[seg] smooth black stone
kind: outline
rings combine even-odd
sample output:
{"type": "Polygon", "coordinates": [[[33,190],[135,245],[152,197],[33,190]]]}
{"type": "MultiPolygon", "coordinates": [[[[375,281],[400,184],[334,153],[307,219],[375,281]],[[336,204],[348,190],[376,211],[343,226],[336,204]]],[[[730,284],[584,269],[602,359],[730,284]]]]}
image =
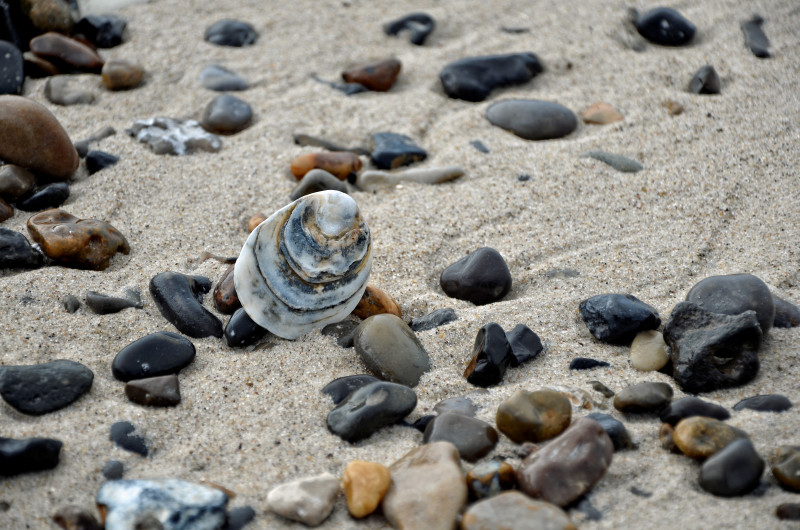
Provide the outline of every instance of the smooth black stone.
{"type": "Polygon", "coordinates": [[[79,299],[73,295],[67,294],[62,297],[61,301],[65,309],[69,313],[74,313],[81,307],[81,303],[79,299]]]}
{"type": "Polygon", "coordinates": [[[88,15],[79,20],[75,28],[75,33],[83,35],[87,40],[99,48],[113,48],[123,43],[128,20],[112,14],[105,14],[103,15],[88,15]]]}
{"type": "Polygon", "coordinates": [[[106,168],[114,165],[119,161],[119,157],[103,151],[93,150],[86,153],[85,161],[88,173],[91,175],[106,168]]]}
{"type": "Polygon", "coordinates": [[[611,365],[607,362],[589,358],[582,357],[578,357],[571,360],[569,367],[570,370],[587,370],[596,368],[601,367],[606,367],[611,365]]]}
{"type": "Polygon", "coordinates": [[[412,319],[410,326],[413,331],[418,332],[434,329],[443,325],[459,319],[456,313],[452,308],[441,308],[433,311],[427,315],[420,317],[416,317],[412,319]]]}
{"type": "Polygon", "coordinates": [[[412,139],[407,136],[401,134],[388,132],[380,132],[372,135],[372,151],[370,155],[372,162],[380,169],[393,169],[427,159],[427,152],[423,149],[414,143],[412,139]]]}
{"type": "Polygon", "coordinates": [[[221,321],[201,305],[200,300],[203,294],[208,293],[211,288],[211,282],[208,278],[201,276],[191,276],[169,271],[160,273],[153,277],[150,282],[150,292],[162,315],[182,333],[194,338],[201,338],[211,336],[219,338],[223,336],[223,329],[221,321]]]}
{"type": "Polygon", "coordinates": [[[64,182],[57,182],[36,188],[19,199],[16,203],[18,209],[28,212],[32,212],[44,210],[61,206],[70,196],[69,186],[64,182]]]}
{"type": "Polygon", "coordinates": [[[0,227],[0,269],[17,268],[33,269],[41,267],[44,262],[44,258],[43,254],[34,249],[26,237],[21,233],[5,228],[0,227]]]}
{"type": "Polygon", "coordinates": [[[530,175],[526,174],[519,174],[521,175],[517,175],[516,178],[519,182],[526,182],[530,180],[530,175]]]}
{"type": "Polygon", "coordinates": [[[673,426],[683,419],[695,416],[701,416],[708,417],[723,421],[730,418],[730,414],[727,409],[719,405],[705,401],[697,397],[689,396],[673,401],[662,410],[660,414],[660,420],[673,426]]]}
{"type": "Polygon", "coordinates": [[[219,65],[209,65],[202,70],[199,79],[202,85],[207,89],[221,92],[232,91],[243,91],[249,88],[247,81],[242,77],[235,73],[219,65]]]}
{"type": "Polygon", "coordinates": [[[253,44],[258,39],[258,34],[250,24],[245,22],[231,19],[223,19],[209,26],[205,32],[204,39],[211,43],[223,46],[240,47],[253,44]]]}
{"type": "Polygon", "coordinates": [[[784,503],[779,505],[776,509],[776,516],[778,519],[785,520],[800,521],[800,503],[784,503]]]}
{"type": "Polygon", "coordinates": [[[598,422],[611,439],[614,446],[614,452],[618,451],[633,448],[634,445],[624,424],[609,414],[599,413],[592,413],[586,416],[598,422]]]}
{"type": "Polygon", "coordinates": [[[245,311],[241,307],[234,312],[225,327],[224,332],[226,343],[229,347],[246,347],[256,343],[268,334],[268,331],[254,322],[245,311]]]}
{"type": "Polygon", "coordinates": [[[751,20],[742,23],[741,27],[745,37],[745,44],[757,58],[769,58],[771,55],[769,51],[770,42],[761,27],[764,21],[762,17],[756,14],[751,20]]]}
{"type": "Polygon", "coordinates": [[[696,94],[719,94],[721,90],[721,81],[714,67],[710,65],[705,65],[697,71],[691,80],[688,87],[688,92],[696,94]]]}
{"type": "Polygon", "coordinates": [[[512,280],[510,272],[503,258],[496,250],[489,247],[482,247],[457,261],[443,270],[440,279],[440,286],[446,295],[453,298],[469,301],[476,305],[483,305],[501,300],[511,290],[512,280]]]}
{"type": "Polygon", "coordinates": [[[125,346],[115,357],[112,364],[112,372],[115,378],[124,382],[136,379],[141,379],[179,373],[181,369],[190,364],[195,358],[195,347],[188,339],[176,333],[162,331],[145,336],[125,346]]]}
{"type": "Polygon", "coordinates": [[[57,439],[40,438],[12,439],[0,437],[0,476],[11,476],[25,473],[52,469],[58,465],[61,450],[63,443],[57,439]]]}
{"type": "Polygon", "coordinates": [[[717,496],[729,497],[743,495],[753,490],[758,486],[766,464],[760,457],[748,438],[740,438],[732,442],[706,460],[703,464],[700,471],[700,486],[705,490],[717,496]]]}
{"type": "Polygon", "coordinates": [[[523,324],[517,324],[514,329],[506,333],[507,339],[511,347],[513,355],[511,362],[511,367],[516,367],[535,358],[543,351],[543,346],[541,340],[538,335],[523,324]]]}
{"type": "Polygon", "coordinates": [[[487,146],[480,141],[478,140],[472,140],[470,143],[475,149],[482,153],[486,154],[490,153],[490,151],[487,146]]]}
{"type": "Polygon", "coordinates": [[[388,23],[384,27],[385,34],[392,36],[398,35],[401,31],[408,30],[410,33],[410,43],[420,46],[423,45],[426,39],[435,28],[435,21],[431,16],[426,13],[420,12],[414,12],[388,23]]]}
{"type": "Polygon", "coordinates": [[[744,399],[735,404],[733,408],[736,411],[747,409],[764,412],[784,412],[792,407],[791,401],[785,396],[779,394],[755,395],[744,399]]]}
{"type": "Polygon", "coordinates": [[[23,82],[24,84],[24,62],[22,54],[14,44],[0,40],[0,95],[7,94],[11,94],[16,95],[21,93],[23,82]]]}
{"type": "Polygon", "coordinates": [[[629,294],[601,294],[580,302],[579,311],[584,322],[593,336],[604,343],[629,345],[637,334],[642,331],[657,329],[662,324],[656,309],[629,294]]]}
{"type": "Polygon", "coordinates": [[[367,385],[380,381],[380,379],[367,374],[360,374],[358,375],[346,376],[335,379],[326,385],[320,392],[329,395],[332,399],[335,406],[343,401],[353,392],[367,385]]]}
{"type": "Polygon", "coordinates": [[[435,415],[424,415],[409,425],[422,433],[424,433],[427,428],[428,424],[437,416],[435,415]]]}
{"type": "Polygon", "coordinates": [[[773,327],[780,328],[790,328],[800,326],[800,307],[792,303],[777,296],[773,295],[773,299],[775,307],[775,315],[773,323],[773,327]]]}
{"type": "Polygon", "coordinates": [[[509,131],[522,138],[535,141],[561,138],[573,132],[578,127],[578,120],[574,113],[566,107],[555,102],[527,99],[513,99],[499,101],[489,106],[486,111],[486,118],[491,124],[509,131]]]}
{"type": "Polygon", "coordinates": [[[330,431],[343,439],[352,443],[368,437],[381,428],[398,422],[404,418],[416,407],[417,397],[413,390],[403,385],[382,381],[367,385],[355,391],[330,412],[327,418],[327,426],[330,431]]]}
{"type": "Polygon", "coordinates": [[[360,322],[349,318],[337,323],[327,325],[322,329],[321,333],[326,336],[334,336],[336,339],[337,345],[344,348],[350,348],[354,347],[354,333],[360,322]]]}
{"type": "Polygon", "coordinates": [[[490,323],[485,325],[478,331],[472,352],[471,361],[465,372],[466,380],[472,384],[483,388],[499,384],[503,377],[514,356],[504,330],[497,323],[490,323]]]}
{"type": "Polygon", "coordinates": [[[708,311],[730,315],[736,315],[749,310],[755,311],[762,332],[767,333],[772,326],[775,316],[775,307],[772,295],[767,285],[756,276],[748,274],[732,274],[707,277],[693,286],[687,294],[686,301],[694,303],[708,311]]]}
{"type": "Polygon", "coordinates": [[[90,369],[82,364],[71,360],[58,360],[37,365],[0,367],[0,394],[5,401],[19,412],[31,415],[41,415],[61,409],[74,402],[91,388],[94,375],[90,369]]]}
{"type": "Polygon", "coordinates": [[[440,72],[440,80],[446,94],[452,98],[475,102],[485,100],[494,89],[512,85],[519,85],[527,82],[544,70],[539,58],[532,52],[464,58],[449,64],[440,72]]]}
{"type": "Polygon", "coordinates": [[[136,429],[130,422],[124,421],[113,423],[110,429],[110,440],[123,449],[140,455],[146,457],[149,451],[145,439],[137,434],[132,434],[136,429]]]}
{"type": "Polygon", "coordinates": [[[255,519],[256,513],[252,507],[247,506],[232,509],[228,512],[226,524],[223,528],[225,530],[240,530],[244,528],[255,519]]]}
{"type": "Polygon", "coordinates": [[[116,313],[124,309],[133,307],[134,308],[140,309],[144,306],[139,300],[139,302],[125,298],[115,297],[92,291],[86,293],[86,304],[94,313],[103,315],[116,313]]]}
{"type": "Polygon", "coordinates": [[[117,480],[122,478],[124,471],[124,467],[123,463],[117,460],[112,459],[106,462],[102,469],[102,473],[105,478],[109,480],[117,480]]]}
{"type": "Polygon", "coordinates": [[[638,32],[649,41],[664,46],[684,46],[689,44],[694,37],[696,30],[695,26],[674,9],[663,7],[658,7],[641,14],[636,18],[635,25],[638,32]]]}
{"type": "Polygon", "coordinates": [[[631,493],[640,497],[647,498],[651,497],[654,493],[644,490],[643,490],[635,486],[632,486],[629,490],[631,493]]]}

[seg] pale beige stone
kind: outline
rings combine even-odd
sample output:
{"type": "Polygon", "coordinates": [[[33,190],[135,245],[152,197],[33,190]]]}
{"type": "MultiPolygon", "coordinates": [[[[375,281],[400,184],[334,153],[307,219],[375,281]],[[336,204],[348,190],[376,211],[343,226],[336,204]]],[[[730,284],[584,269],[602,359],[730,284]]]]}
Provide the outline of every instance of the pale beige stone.
{"type": "Polygon", "coordinates": [[[641,371],[655,371],[661,369],[667,364],[669,357],[666,351],[666,346],[663,336],[660,332],[653,330],[648,330],[640,333],[635,337],[631,345],[630,354],[631,367],[641,371]]]}
{"type": "Polygon", "coordinates": [[[374,512],[383,499],[391,484],[391,474],[389,468],[378,463],[356,460],[348,463],[343,473],[343,484],[349,512],[354,518],[362,518],[374,512]]]}

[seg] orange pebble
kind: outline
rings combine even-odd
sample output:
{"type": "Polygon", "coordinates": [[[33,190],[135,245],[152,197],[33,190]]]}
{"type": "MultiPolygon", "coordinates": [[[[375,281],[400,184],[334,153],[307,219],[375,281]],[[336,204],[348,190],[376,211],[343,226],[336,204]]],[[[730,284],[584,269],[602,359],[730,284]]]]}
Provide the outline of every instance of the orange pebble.
{"type": "Polygon", "coordinates": [[[374,315],[386,313],[392,314],[402,319],[402,312],[399,306],[389,294],[381,289],[372,285],[367,285],[366,289],[361,299],[356,307],[353,311],[354,316],[364,319],[374,315]]]}
{"type": "Polygon", "coordinates": [[[259,212],[260,213],[253,214],[248,221],[248,232],[251,232],[268,217],[263,214],[259,212]]]}
{"type": "Polygon", "coordinates": [[[345,151],[334,151],[336,152],[314,153],[307,153],[299,156],[292,161],[291,168],[292,173],[299,181],[308,172],[313,169],[322,169],[332,174],[341,180],[346,180],[350,173],[357,172],[361,169],[362,163],[358,156],[354,153],[345,151]]]}

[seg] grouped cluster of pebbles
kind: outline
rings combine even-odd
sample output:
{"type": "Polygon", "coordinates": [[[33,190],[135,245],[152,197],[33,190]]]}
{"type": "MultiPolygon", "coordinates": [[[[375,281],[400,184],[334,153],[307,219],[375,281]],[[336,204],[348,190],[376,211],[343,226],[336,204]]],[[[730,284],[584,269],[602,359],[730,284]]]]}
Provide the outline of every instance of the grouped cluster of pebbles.
{"type": "MultiPolygon", "coordinates": [[[[348,462],[340,477],[325,473],[276,486],[268,495],[269,510],[312,527],[324,523],[343,489],[350,515],[360,519],[380,509],[391,525],[401,528],[575,528],[568,514],[608,471],[615,453],[635,447],[622,420],[599,412],[573,421],[573,402],[582,397],[553,389],[519,390],[497,406],[494,426],[476,417],[474,404],[464,396],[447,399],[413,423],[405,420],[418,404],[414,388],[431,365],[428,354],[414,333],[443,326],[459,317],[447,307],[405,323],[398,303],[380,287],[367,284],[370,234],[364,228],[358,242],[367,273],[345,266],[341,290],[352,288],[352,306],[321,331],[356,352],[370,373],[338,378],[320,390],[332,399],[327,428],[347,443],[364,440],[386,426],[402,423],[423,433],[422,445],[390,465],[358,460],[348,462]],[[488,459],[503,434],[518,445],[521,464],[515,467],[499,458],[488,459]],[[464,476],[461,462],[479,462],[464,476]]],[[[20,14],[42,32],[27,41],[10,24],[20,18],[5,16],[9,41],[0,43],[0,123],[0,221],[16,215],[13,208],[34,213],[26,223],[33,246],[23,234],[0,227],[0,268],[23,269],[49,265],[104,271],[116,254],[131,251],[125,236],[103,220],[80,219],[59,208],[69,197],[68,183],[83,158],[90,174],[119,161],[115,155],[88,148],[114,131],[105,130],[75,145],[52,112],[20,94],[24,76],[48,76],[45,97],[57,105],[91,104],[95,96],[72,85],[69,72],[97,73],[107,91],[136,89],[146,78],[146,69],[132,61],[104,61],[96,49],[123,43],[126,21],[117,17],[86,17],[78,23],[43,27],[33,11],[20,14]]],[[[630,346],[631,367],[670,375],[681,390],[692,395],[747,384],[759,371],[759,347],[770,328],[800,326],[800,308],[774,295],[756,275],[712,276],[696,284],[663,324],[657,309],[629,294],[602,293],[585,299],[578,308],[583,321],[598,342],[630,346]]],[[[151,300],[178,332],[156,332],[132,342],[117,353],[110,368],[131,401],[147,407],[180,406],[179,372],[195,360],[195,347],[189,338],[222,337],[230,348],[251,346],[274,334],[291,339],[307,331],[298,324],[261,324],[290,300],[264,302],[269,295],[250,286],[244,257],[238,257],[216,284],[207,277],[164,271],[150,280],[151,300]],[[232,315],[226,325],[201,303],[208,292],[218,313],[232,315]],[[252,297],[267,308],[253,311],[252,297]]],[[[620,413],[650,416],[664,448],[699,461],[698,482],[705,491],[723,497],[744,495],[758,488],[767,463],[781,488],[800,492],[800,446],[775,446],[773,455],[758,455],[746,432],[724,423],[731,411],[695,396],[673,400],[673,386],[662,382],[641,383],[613,392],[598,381],[595,386],[620,413]]],[[[370,191],[404,182],[438,184],[464,175],[461,167],[394,170],[424,160],[428,153],[408,136],[389,131],[373,134],[370,147],[343,147],[329,140],[297,133],[295,143],[326,150],[297,156],[289,169],[298,180],[288,211],[307,211],[297,223],[313,223],[326,235],[339,235],[354,215],[345,194],[358,190],[370,191]],[[346,213],[336,218],[332,204],[346,213]],[[375,169],[364,169],[363,156],[375,169]]],[[[256,516],[251,507],[226,511],[230,493],[223,488],[177,480],[123,480],[122,464],[112,459],[102,469],[107,480],[96,495],[102,523],[86,511],[67,506],[53,516],[56,523],[67,528],[241,528],[256,516]]],[[[217,152],[223,147],[221,137],[245,130],[254,118],[250,104],[226,92],[246,90],[247,81],[219,64],[203,70],[199,81],[208,89],[224,92],[209,103],[200,122],[160,116],[137,120],[126,133],[159,154],[184,155],[198,150],[217,152]]],[[[67,407],[89,391],[95,374],[81,363],[63,359],[41,364],[0,367],[0,396],[13,408],[26,415],[43,415],[67,407]]],[[[439,78],[448,97],[474,102],[485,100],[495,88],[526,83],[545,69],[533,52],[463,58],[444,67],[439,78]]],[[[545,349],[539,336],[522,322],[508,332],[492,321],[479,328],[464,379],[479,388],[501,385],[507,370],[535,359],[545,349]]],[[[447,296],[482,306],[502,300],[512,287],[512,275],[500,252],[483,246],[440,272],[440,287],[447,296]]],[[[529,140],[560,138],[574,131],[579,120],[571,110],[554,102],[518,99],[495,102],[485,112],[489,123],[529,140]]],[[[56,469],[64,443],[60,439],[0,439],[0,476],[56,469]]],[[[637,15],[633,22],[641,37],[665,47],[691,44],[696,27],[673,9],[660,8],[637,15]]],[[[390,58],[342,72],[342,83],[318,79],[347,94],[389,91],[403,68],[399,60],[390,58]]],[[[243,249],[261,259],[261,237],[277,236],[280,248],[295,246],[293,216],[254,214],[250,228],[253,234],[243,249]]],[[[207,28],[204,40],[222,46],[248,46],[259,35],[248,23],[224,19],[207,28]]],[[[407,34],[412,44],[422,46],[437,24],[427,13],[413,13],[385,25],[386,35],[407,34]]],[[[95,313],[108,314],[142,306],[141,294],[132,290],[123,298],[90,291],[84,302],[95,313]]],[[[149,444],[129,421],[112,424],[109,437],[122,449],[147,457],[149,444]]],[[[793,405],[785,395],[761,395],[744,399],[733,408],[780,413],[793,405]]],[[[770,57],[759,17],[742,24],[747,46],[757,57],[770,57]]],[[[690,93],[720,93],[720,80],[712,65],[705,65],[688,83],[690,93]]],[[[585,154],[626,173],[642,170],[640,162],[612,153],[591,150],[585,154]]],[[[613,107],[599,102],[580,115],[586,123],[609,123],[623,119],[613,107]]],[[[329,308],[321,290],[313,290],[296,295],[310,299],[307,313],[329,308]]],[[[341,265],[311,243],[297,251],[316,260],[331,259],[330,271],[341,265]]],[[[572,359],[571,370],[590,370],[608,363],[584,357],[572,359]]],[[[800,504],[779,506],[779,518],[800,518],[800,504]]],[[[82,301],[70,296],[62,300],[67,311],[76,312],[82,301]]],[[[60,1],[30,1],[33,5],[61,6],[60,1]]],[[[299,257],[291,269],[302,269],[307,263],[299,257]]],[[[290,273],[276,265],[280,277],[290,273]]]]}

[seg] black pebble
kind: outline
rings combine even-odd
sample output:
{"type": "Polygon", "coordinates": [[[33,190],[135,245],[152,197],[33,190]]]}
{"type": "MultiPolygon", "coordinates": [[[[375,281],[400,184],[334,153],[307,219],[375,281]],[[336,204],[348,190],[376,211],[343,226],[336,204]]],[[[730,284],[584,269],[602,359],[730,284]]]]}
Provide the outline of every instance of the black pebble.
{"type": "Polygon", "coordinates": [[[19,199],[16,203],[18,209],[28,212],[32,212],[60,207],[70,196],[69,186],[64,182],[57,182],[36,188],[19,199]]]}
{"type": "Polygon", "coordinates": [[[257,342],[267,335],[268,331],[253,321],[241,306],[233,314],[225,327],[224,332],[225,339],[228,346],[241,348],[249,346],[257,342]]]}
{"type": "Polygon", "coordinates": [[[593,336],[599,340],[613,344],[629,345],[638,332],[657,329],[661,323],[657,310],[629,294],[603,294],[595,296],[583,301],[579,305],[579,311],[584,322],[593,336]]]}
{"type": "Polygon", "coordinates": [[[86,154],[85,161],[88,173],[91,175],[101,170],[114,165],[119,161],[119,157],[103,151],[97,150],[91,150],[86,154]]]}
{"type": "Polygon", "coordinates": [[[440,284],[442,289],[447,296],[471,302],[476,305],[483,305],[501,300],[511,290],[512,280],[510,272],[503,258],[495,249],[488,247],[482,247],[473,252],[444,269],[440,277],[440,284]]]}
{"type": "Polygon", "coordinates": [[[607,362],[594,359],[590,358],[581,357],[577,357],[570,362],[569,369],[574,370],[587,370],[600,367],[606,367],[611,365],[607,362]]]}
{"type": "Polygon", "coordinates": [[[411,427],[423,433],[424,433],[428,425],[432,420],[436,418],[436,415],[425,415],[419,418],[410,424],[411,427]]]}
{"type": "Polygon", "coordinates": [[[771,55],[769,51],[770,44],[769,40],[761,28],[764,20],[761,16],[756,14],[751,20],[742,23],[741,27],[745,37],[745,43],[754,55],[759,58],[769,58],[771,55]]]}
{"type": "Polygon", "coordinates": [[[201,276],[192,276],[170,271],[159,273],[150,280],[150,291],[153,298],[162,315],[182,333],[194,338],[201,338],[211,336],[222,337],[223,329],[221,321],[201,305],[199,298],[211,290],[211,282],[208,278],[201,276]]]}
{"type": "Polygon", "coordinates": [[[377,378],[367,374],[360,374],[358,375],[346,376],[335,379],[326,385],[321,392],[328,395],[332,398],[334,404],[337,405],[349,396],[353,392],[367,385],[381,381],[377,378]]]}
{"type": "Polygon", "coordinates": [[[691,80],[688,87],[688,92],[696,94],[719,94],[721,89],[721,81],[716,71],[712,65],[705,65],[697,71],[691,80]]]}
{"type": "Polygon", "coordinates": [[[504,330],[496,323],[485,324],[478,332],[473,347],[471,361],[465,372],[466,380],[472,384],[483,388],[499,384],[503,377],[514,356],[504,330]]]}
{"type": "Polygon", "coordinates": [[[530,175],[526,174],[520,174],[516,176],[516,179],[521,182],[526,182],[530,180],[531,179],[530,175]]]}
{"type": "Polygon", "coordinates": [[[486,145],[484,144],[479,140],[472,140],[470,143],[475,149],[482,153],[486,154],[490,153],[490,151],[486,145]]]}
{"type": "Polygon", "coordinates": [[[232,509],[228,512],[226,524],[223,528],[226,530],[240,530],[244,528],[255,519],[256,513],[254,509],[249,506],[245,506],[232,509]]]}
{"type": "Polygon", "coordinates": [[[778,519],[785,520],[800,521],[800,503],[783,503],[776,508],[776,516],[778,519]]]}
{"type": "Polygon", "coordinates": [[[753,490],[758,486],[764,470],[765,464],[756,451],[749,439],[741,438],[730,443],[705,461],[700,470],[700,486],[705,490],[717,496],[729,497],[743,495],[753,490]]]}
{"type": "Polygon", "coordinates": [[[434,329],[450,322],[457,320],[457,313],[451,308],[441,308],[433,311],[427,315],[420,317],[416,317],[412,319],[410,326],[413,331],[418,332],[434,329]]]}
{"type": "Polygon", "coordinates": [[[730,414],[727,409],[719,405],[705,401],[697,397],[689,396],[673,401],[662,410],[660,414],[660,420],[673,426],[683,419],[695,416],[701,416],[713,418],[719,420],[726,420],[730,418],[730,414]]]}
{"type": "Polygon", "coordinates": [[[330,412],[327,418],[327,425],[329,430],[346,441],[355,442],[364,438],[368,437],[381,428],[398,422],[404,418],[416,407],[417,397],[413,390],[406,386],[394,383],[380,381],[365,386],[353,392],[330,412]]]}
{"type": "Polygon", "coordinates": [[[257,40],[258,34],[252,26],[248,23],[231,19],[223,19],[209,26],[205,32],[204,39],[211,43],[223,46],[240,47],[252,44],[257,40]]]}
{"type": "Polygon", "coordinates": [[[663,7],[658,7],[639,15],[636,19],[635,23],[637,31],[648,40],[654,43],[665,46],[684,46],[689,44],[694,37],[696,30],[695,26],[674,9],[663,7]]]}
{"type": "Polygon", "coordinates": [[[94,375],[90,369],[82,364],[71,360],[57,360],[47,363],[24,366],[10,366],[0,367],[0,394],[7,403],[20,412],[31,415],[40,415],[55,411],[65,407],[77,400],[91,388],[94,375]]]}
{"type": "Polygon", "coordinates": [[[130,307],[141,309],[143,306],[141,302],[132,300],[125,298],[114,297],[93,291],[89,291],[86,295],[86,306],[95,313],[100,315],[116,313],[130,307]]]}
{"type": "Polygon", "coordinates": [[[640,497],[647,498],[651,497],[654,493],[644,490],[643,490],[635,486],[633,486],[628,490],[632,493],[640,497]]]}
{"type": "Polygon", "coordinates": [[[127,26],[127,20],[118,16],[110,14],[102,15],[88,15],[79,20],[75,28],[75,33],[81,34],[90,42],[99,48],[112,48],[122,44],[127,26]]]}
{"type": "Polygon", "coordinates": [[[523,324],[518,324],[514,329],[506,333],[507,339],[512,349],[513,357],[511,361],[511,366],[516,367],[533,359],[541,353],[543,349],[542,342],[538,335],[529,328],[523,324]]]}
{"type": "Polygon", "coordinates": [[[736,412],[746,409],[765,412],[782,412],[787,410],[792,407],[791,401],[785,396],[778,394],[769,394],[765,395],[759,395],[743,399],[736,404],[733,408],[736,412]]]}
{"type": "Polygon", "coordinates": [[[515,53],[509,54],[465,58],[449,64],[440,72],[440,80],[446,94],[452,98],[475,102],[485,100],[494,89],[506,86],[523,84],[529,81],[544,70],[539,58],[534,53],[515,53]]]}
{"type": "Polygon", "coordinates": [[[586,416],[598,422],[611,439],[614,446],[614,452],[635,447],[624,424],[609,414],[599,413],[592,413],[586,416]]]}
{"type": "Polygon", "coordinates": [[[427,152],[423,149],[414,143],[412,139],[407,136],[401,134],[388,132],[380,132],[372,135],[372,150],[370,156],[373,163],[380,169],[393,169],[427,159],[427,152]]]}
{"type": "Polygon", "coordinates": [[[148,448],[144,438],[138,435],[132,434],[136,428],[129,422],[125,421],[121,421],[113,424],[110,429],[110,439],[119,447],[126,450],[140,455],[146,457],[148,453],[148,448]]]}
{"type": "Polygon", "coordinates": [[[41,267],[44,262],[44,255],[33,248],[27,238],[21,233],[5,228],[0,227],[0,269],[15,268],[19,268],[32,269],[41,267]]]}
{"type": "Polygon", "coordinates": [[[12,439],[0,437],[0,476],[12,476],[18,474],[52,469],[58,465],[61,450],[63,443],[57,439],[40,438],[12,439]]]}
{"type": "Polygon", "coordinates": [[[426,13],[420,12],[414,12],[388,23],[384,27],[384,32],[388,35],[393,36],[398,35],[401,31],[408,30],[410,33],[410,43],[421,46],[423,45],[428,36],[435,28],[435,21],[431,16],[426,13]]]}
{"type": "Polygon", "coordinates": [[[106,462],[102,469],[102,473],[105,478],[109,480],[113,480],[122,479],[124,471],[124,467],[123,463],[117,460],[112,459],[106,462]]]}
{"type": "Polygon", "coordinates": [[[14,44],[0,40],[0,95],[9,94],[17,95],[21,93],[22,87],[24,80],[24,64],[23,57],[20,51],[14,44]]]}
{"type": "Polygon", "coordinates": [[[74,313],[81,307],[81,303],[79,299],[73,295],[67,294],[62,297],[61,302],[68,313],[74,313]]]}
{"type": "Polygon", "coordinates": [[[140,379],[172,374],[176,374],[195,359],[195,346],[187,339],[176,333],[162,331],[145,336],[125,346],[116,356],[112,364],[112,372],[115,378],[124,382],[136,379],[140,379]]]}

